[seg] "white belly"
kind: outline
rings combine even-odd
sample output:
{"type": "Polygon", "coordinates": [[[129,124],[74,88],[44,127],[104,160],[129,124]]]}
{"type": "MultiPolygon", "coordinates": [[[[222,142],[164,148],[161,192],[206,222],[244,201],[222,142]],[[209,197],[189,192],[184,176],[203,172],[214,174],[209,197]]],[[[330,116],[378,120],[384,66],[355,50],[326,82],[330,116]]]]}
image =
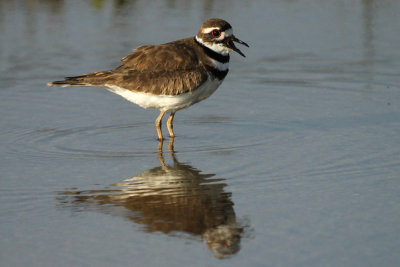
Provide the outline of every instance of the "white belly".
{"type": "Polygon", "coordinates": [[[168,112],[173,112],[190,106],[209,97],[213,93],[214,93],[219,86],[223,82],[217,79],[213,80],[208,79],[205,83],[198,88],[192,93],[186,93],[178,95],[156,95],[147,93],[135,92],[130,91],[115,85],[110,85],[106,84],[107,89],[112,92],[117,94],[123,97],[129,101],[134,103],[144,108],[153,108],[168,112]]]}

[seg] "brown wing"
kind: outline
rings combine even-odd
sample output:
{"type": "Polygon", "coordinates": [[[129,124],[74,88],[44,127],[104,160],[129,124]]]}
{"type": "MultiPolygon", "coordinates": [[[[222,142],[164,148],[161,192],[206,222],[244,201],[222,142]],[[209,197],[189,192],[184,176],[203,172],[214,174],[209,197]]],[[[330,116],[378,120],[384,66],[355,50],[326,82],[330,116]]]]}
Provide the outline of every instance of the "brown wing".
{"type": "Polygon", "coordinates": [[[186,39],[180,40],[160,45],[146,45],[139,47],[127,56],[120,60],[124,63],[113,71],[115,72],[130,69],[128,70],[147,71],[169,71],[193,69],[199,66],[199,60],[195,51],[193,38],[188,38],[186,39]]]}
{"type": "Polygon", "coordinates": [[[205,70],[196,54],[195,45],[193,38],[189,38],[165,44],[155,46],[151,45],[140,46],[127,56],[121,59],[122,65],[113,70],[109,71],[91,73],[73,77],[68,77],[66,80],[49,83],[49,85],[70,86],[100,86],[115,85],[131,91],[142,92],[153,94],[172,95],[177,95],[196,90],[207,78],[205,70]]]}
{"type": "Polygon", "coordinates": [[[105,77],[104,84],[111,85],[115,85],[133,91],[155,94],[170,95],[176,95],[192,91],[199,87],[208,77],[200,63],[195,51],[193,38],[189,38],[160,45],[147,45],[139,47],[130,54],[122,59],[123,64],[115,69],[107,73],[107,77],[105,77]]]}
{"type": "Polygon", "coordinates": [[[206,73],[196,70],[182,70],[171,72],[164,71],[162,72],[142,72],[134,70],[129,71],[112,73],[109,77],[105,85],[114,85],[133,91],[153,94],[168,95],[177,95],[188,92],[191,92],[198,88],[202,83],[206,81],[207,77],[206,73]]]}

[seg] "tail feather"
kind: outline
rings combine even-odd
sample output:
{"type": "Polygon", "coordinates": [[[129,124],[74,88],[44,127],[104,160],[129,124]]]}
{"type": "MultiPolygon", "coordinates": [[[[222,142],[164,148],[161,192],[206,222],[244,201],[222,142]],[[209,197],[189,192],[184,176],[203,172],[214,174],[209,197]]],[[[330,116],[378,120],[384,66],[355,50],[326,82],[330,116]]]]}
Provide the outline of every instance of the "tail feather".
{"type": "Polygon", "coordinates": [[[81,75],[80,76],[66,77],[65,80],[57,81],[55,81],[47,83],[48,86],[59,86],[63,87],[78,86],[94,86],[103,85],[105,80],[109,80],[110,74],[109,70],[105,72],[97,72],[81,75]]]}

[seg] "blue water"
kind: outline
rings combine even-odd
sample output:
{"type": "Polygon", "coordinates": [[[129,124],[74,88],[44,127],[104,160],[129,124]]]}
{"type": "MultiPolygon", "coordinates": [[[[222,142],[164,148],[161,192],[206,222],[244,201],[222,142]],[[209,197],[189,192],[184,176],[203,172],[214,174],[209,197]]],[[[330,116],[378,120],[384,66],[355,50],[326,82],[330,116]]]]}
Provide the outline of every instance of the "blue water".
{"type": "Polygon", "coordinates": [[[150,1],[15,1],[0,2],[0,266],[7,266],[315,266],[397,266],[400,259],[400,62],[399,1],[315,1],[150,1]],[[175,114],[174,129],[177,135],[173,144],[167,139],[160,154],[154,123],[158,110],[144,110],[101,88],[47,88],[46,83],[63,77],[110,69],[119,65],[119,60],[139,45],[161,43],[195,35],[203,21],[211,17],[224,18],[232,24],[236,36],[249,44],[251,48],[243,48],[246,59],[232,53],[229,74],[217,92],[207,100],[175,114]]]}

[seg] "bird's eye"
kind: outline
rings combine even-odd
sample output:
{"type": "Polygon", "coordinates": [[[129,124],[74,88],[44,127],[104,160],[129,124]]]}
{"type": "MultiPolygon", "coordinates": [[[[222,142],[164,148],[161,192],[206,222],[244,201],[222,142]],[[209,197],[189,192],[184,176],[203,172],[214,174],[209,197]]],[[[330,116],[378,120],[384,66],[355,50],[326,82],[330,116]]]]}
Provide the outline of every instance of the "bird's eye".
{"type": "Polygon", "coordinates": [[[216,29],[215,29],[211,31],[212,36],[216,38],[220,37],[221,35],[221,31],[216,29]]]}

